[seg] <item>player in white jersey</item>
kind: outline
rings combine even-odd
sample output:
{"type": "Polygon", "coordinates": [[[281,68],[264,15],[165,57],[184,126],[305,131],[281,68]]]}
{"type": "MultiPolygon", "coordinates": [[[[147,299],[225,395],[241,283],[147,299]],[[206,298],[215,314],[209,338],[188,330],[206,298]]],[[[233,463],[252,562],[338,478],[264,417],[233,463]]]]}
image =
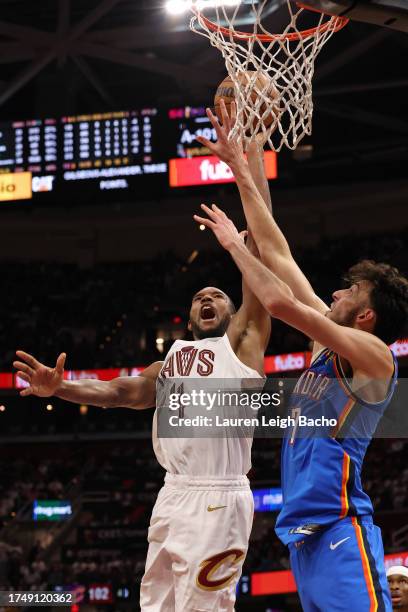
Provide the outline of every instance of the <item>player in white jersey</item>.
{"type": "MultiPolygon", "coordinates": [[[[250,456],[252,439],[247,437],[193,438],[159,438],[154,425],[153,437],[154,449],[158,460],[167,472],[164,486],[161,490],[153,511],[149,532],[149,548],[141,591],[141,611],[146,612],[226,612],[234,609],[236,587],[247,551],[253,516],[253,500],[246,474],[251,467],[250,456]]],[[[167,378],[189,380],[209,378],[239,380],[263,377],[264,353],[270,336],[270,318],[252,292],[243,283],[243,302],[237,313],[227,294],[215,287],[206,287],[193,296],[188,327],[194,341],[175,341],[164,362],[151,363],[137,378],[118,378],[108,382],[93,380],[65,381],[63,375],[66,356],[63,352],[58,358],[55,368],[49,368],[22,351],[16,352],[19,360],[14,362],[18,375],[29,384],[21,393],[22,397],[32,394],[42,397],[54,395],[68,401],[106,407],[126,407],[140,409],[152,407],[156,400],[156,383],[161,386],[167,378]]],[[[255,143],[249,154],[251,169],[265,200],[270,202],[263,169],[263,149],[255,143]]]]}
{"type": "MultiPolygon", "coordinates": [[[[157,417],[160,410],[160,390],[157,392],[158,401],[153,428],[153,443],[157,459],[167,471],[165,485],[160,493],[153,512],[149,534],[149,548],[141,592],[141,610],[233,610],[236,586],[246,554],[253,516],[253,499],[246,474],[251,466],[251,450],[252,438],[244,437],[162,437],[157,434],[157,417]],[[159,587],[156,580],[159,575],[168,577],[168,581],[162,580],[159,587]]],[[[261,379],[261,366],[256,370],[244,364],[232,349],[227,331],[224,335],[192,341],[176,341],[168,353],[160,372],[157,386],[183,380],[183,393],[193,388],[199,389],[202,381],[229,379],[231,385],[238,387],[243,379],[261,379]]],[[[194,297],[200,309],[200,317],[213,314],[218,299],[224,309],[225,295],[217,288],[209,287],[194,297]]],[[[262,350],[258,350],[258,356],[263,358],[262,350]]]]}
{"type": "MultiPolygon", "coordinates": [[[[197,390],[201,388],[213,391],[217,388],[240,391],[243,379],[251,379],[259,387],[262,381],[259,371],[247,366],[239,360],[232,348],[227,333],[220,337],[206,338],[192,342],[177,340],[172,346],[164,361],[157,384],[161,386],[168,380],[168,387],[180,379],[184,381],[182,391],[185,393],[194,388],[197,390]],[[215,386],[206,383],[213,379],[217,380],[215,386]],[[189,378],[187,387],[185,378],[189,378]]],[[[252,438],[244,437],[200,437],[200,431],[194,439],[182,437],[163,437],[157,434],[157,416],[160,409],[160,388],[157,397],[157,406],[153,426],[153,443],[156,456],[159,462],[168,472],[187,475],[213,477],[221,478],[245,474],[250,470],[252,438]]],[[[169,422],[165,415],[165,426],[169,422]]],[[[191,409],[194,416],[195,409],[191,409]]]]}

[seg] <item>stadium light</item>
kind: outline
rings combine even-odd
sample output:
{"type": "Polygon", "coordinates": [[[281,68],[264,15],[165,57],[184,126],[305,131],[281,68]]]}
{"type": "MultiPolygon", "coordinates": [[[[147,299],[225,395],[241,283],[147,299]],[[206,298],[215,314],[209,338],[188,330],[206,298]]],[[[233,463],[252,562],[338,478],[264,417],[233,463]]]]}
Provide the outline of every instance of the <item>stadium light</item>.
{"type": "Polygon", "coordinates": [[[199,254],[198,250],[194,249],[188,258],[186,263],[189,265],[194,262],[194,261],[197,257],[199,254]]]}
{"type": "Polygon", "coordinates": [[[190,8],[191,4],[190,0],[167,0],[165,7],[168,13],[172,15],[179,15],[185,12],[190,8]]]}
{"type": "Polygon", "coordinates": [[[188,11],[194,4],[199,10],[203,10],[207,8],[211,8],[225,6],[235,6],[240,4],[241,0],[167,0],[165,5],[167,12],[173,15],[179,15],[183,13],[188,11]]]}

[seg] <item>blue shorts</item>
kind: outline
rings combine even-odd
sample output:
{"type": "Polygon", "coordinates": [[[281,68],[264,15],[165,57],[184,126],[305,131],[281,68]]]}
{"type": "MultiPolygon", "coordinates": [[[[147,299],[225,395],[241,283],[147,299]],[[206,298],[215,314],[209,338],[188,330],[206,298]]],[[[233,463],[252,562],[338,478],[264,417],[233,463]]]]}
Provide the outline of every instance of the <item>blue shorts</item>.
{"type": "Polygon", "coordinates": [[[297,547],[290,545],[290,553],[291,567],[294,574],[302,606],[304,612],[393,612],[384,566],[384,553],[380,529],[372,523],[372,517],[348,517],[339,521],[324,531],[308,537],[297,547]]]}

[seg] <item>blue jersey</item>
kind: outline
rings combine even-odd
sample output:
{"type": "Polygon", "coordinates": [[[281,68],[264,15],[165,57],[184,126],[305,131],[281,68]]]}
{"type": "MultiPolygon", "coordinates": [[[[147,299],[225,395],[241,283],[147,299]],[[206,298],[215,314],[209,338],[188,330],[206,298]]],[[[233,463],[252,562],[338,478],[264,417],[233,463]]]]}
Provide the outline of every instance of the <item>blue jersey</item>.
{"type": "Polygon", "coordinates": [[[276,522],[276,533],[283,543],[297,542],[347,516],[372,515],[373,509],[370,499],[363,489],[361,482],[361,469],[365,454],[379,421],[391,399],[397,379],[397,365],[394,357],[394,373],[387,396],[382,402],[370,403],[357,397],[342,374],[339,356],[329,349],[325,349],[302,375],[296,385],[290,400],[289,414],[296,423],[306,420],[306,427],[293,427],[282,442],[281,474],[283,494],[283,507],[276,522]],[[309,419],[320,419],[324,416],[327,420],[318,431],[315,425],[308,427],[309,419]]]}

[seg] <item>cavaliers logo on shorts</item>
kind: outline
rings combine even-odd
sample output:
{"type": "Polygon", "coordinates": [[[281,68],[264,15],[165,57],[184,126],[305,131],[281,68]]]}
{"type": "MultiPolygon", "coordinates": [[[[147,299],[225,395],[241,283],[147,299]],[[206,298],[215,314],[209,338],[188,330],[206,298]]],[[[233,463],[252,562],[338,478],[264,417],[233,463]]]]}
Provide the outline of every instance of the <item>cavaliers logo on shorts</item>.
{"type": "Polygon", "coordinates": [[[236,565],[244,559],[245,553],[238,549],[231,549],[217,554],[201,562],[200,565],[201,570],[199,572],[196,579],[196,583],[198,587],[204,590],[219,590],[225,587],[236,577],[238,571],[236,568],[232,573],[228,573],[228,575],[212,579],[213,576],[222,565],[236,565]]]}

